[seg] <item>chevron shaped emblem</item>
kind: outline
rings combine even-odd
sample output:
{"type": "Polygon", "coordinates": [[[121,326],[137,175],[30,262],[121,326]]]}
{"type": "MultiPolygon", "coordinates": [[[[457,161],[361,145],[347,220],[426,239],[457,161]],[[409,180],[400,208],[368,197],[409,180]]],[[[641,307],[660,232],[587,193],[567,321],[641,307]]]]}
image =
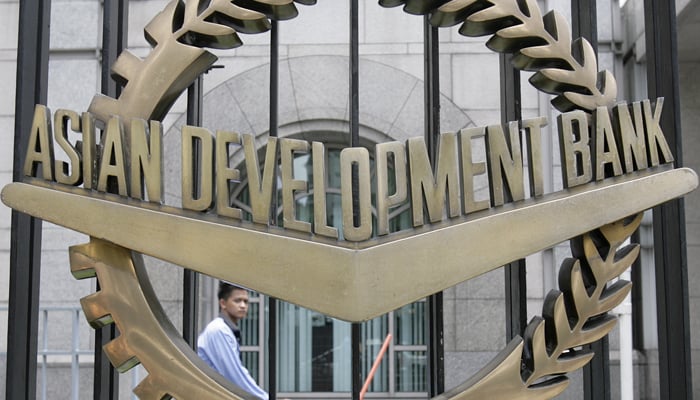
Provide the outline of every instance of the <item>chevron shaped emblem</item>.
{"type": "MultiPolygon", "coordinates": [[[[24,163],[25,180],[4,186],[1,201],[14,209],[91,236],[91,244],[71,248],[72,271],[77,278],[99,275],[103,291],[83,300],[84,312],[94,327],[120,319],[125,337],[106,348],[114,365],[127,370],[135,359],[145,363],[153,378],[136,390],[142,398],[199,398],[203,386],[211,398],[239,398],[237,389],[210,377],[210,371],[198,364],[152,305],[152,292],[136,254],[146,254],[346,321],[363,322],[568,239],[580,242],[578,260],[586,260],[601,281],[595,289],[584,287],[579,261],[561,267],[569,279],[562,291],[572,294],[553,298],[545,305],[557,321],[565,321],[567,308],[581,310],[580,327],[556,330],[560,341],[580,346],[606,334],[615,322],[603,317],[584,329],[585,319],[607,313],[630,289],[625,284],[606,289],[605,283],[617,277],[637,255],[633,246],[617,251],[640,222],[638,213],[694,190],[699,182],[694,170],[673,167],[674,158],[661,130],[662,98],[615,105],[617,90],[613,74],[599,71],[592,46],[585,40],[572,41],[565,19],[555,11],[542,15],[536,0],[379,0],[384,7],[402,5],[408,13],[427,14],[435,27],[463,23],[460,33],[467,36],[490,36],[488,46],[495,51],[513,53],[516,68],[535,71],[530,83],[554,96],[553,105],[562,112],[554,122],[542,117],[440,133],[436,159],[431,159],[423,138],[377,144],[372,155],[367,148],[349,147],[340,151],[341,224],[328,225],[325,196],[327,169],[324,143],[271,137],[263,144],[265,160],[259,160],[257,137],[191,126],[182,127],[182,204],[164,205],[162,120],[178,96],[217,59],[207,48],[226,49],[241,45],[237,32],[256,33],[269,29],[271,21],[296,17],[296,4],[314,5],[315,0],[171,1],[144,29],[153,51],[143,59],[125,50],[112,67],[114,77],[125,86],[119,98],[96,95],[86,113],[58,109],[55,113],[37,104],[24,163]],[[563,190],[544,193],[542,127],[554,123],[558,128],[563,190]],[[240,181],[242,166],[230,165],[232,147],[243,153],[251,201],[246,212],[232,205],[229,188],[240,181]],[[131,336],[170,339],[172,346],[155,355],[126,339],[131,336]],[[411,228],[391,233],[388,215],[399,206],[410,209],[411,228]],[[294,157],[309,154],[313,171],[310,182],[294,177],[294,157]],[[313,221],[299,219],[295,198],[299,193],[313,196],[313,221]],[[281,191],[283,228],[271,224],[271,203],[281,191]],[[153,382],[192,381],[191,387],[163,388],[153,382]],[[489,198],[478,197],[475,181],[488,181],[489,198]],[[601,250],[590,236],[593,230],[610,242],[601,250]],[[170,371],[160,367],[172,359],[178,363],[170,371]],[[483,144],[484,154],[477,155],[477,143],[483,144]]],[[[525,334],[528,352],[522,339],[514,340],[480,375],[441,398],[553,398],[565,388],[564,380],[542,378],[579,368],[590,359],[586,354],[562,361],[554,358],[548,367],[524,370],[530,363],[525,358],[551,348],[561,355],[568,350],[544,335],[544,321],[535,321],[525,334]]]]}

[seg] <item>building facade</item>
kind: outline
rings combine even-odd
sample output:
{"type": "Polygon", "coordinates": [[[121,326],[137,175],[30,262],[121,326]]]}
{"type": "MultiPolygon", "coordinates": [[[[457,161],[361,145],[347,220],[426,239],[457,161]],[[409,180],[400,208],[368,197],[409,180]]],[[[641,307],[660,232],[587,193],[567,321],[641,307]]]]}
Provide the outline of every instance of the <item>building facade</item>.
{"type": "MultiPolygon", "coordinates": [[[[325,142],[329,167],[327,192],[329,219],[340,218],[339,151],[349,143],[349,2],[321,1],[312,6],[299,6],[299,16],[279,23],[279,103],[277,128],[279,137],[325,142]]],[[[403,141],[424,133],[425,59],[423,17],[406,14],[399,8],[382,8],[373,0],[360,0],[359,5],[359,144],[370,149],[386,141],[403,141]]],[[[351,324],[288,303],[278,302],[276,322],[270,320],[270,299],[253,292],[251,312],[244,325],[244,359],[252,374],[267,388],[273,375],[278,394],[284,398],[349,398],[351,390],[351,324]],[[270,329],[276,330],[276,365],[270,366],[268,340],[270,329]]],[[[84,235],[44,222],[42,236],[38,347],[37,398],[88,398],[93,391],[94,330],[85,322],[78,300],[96,291],[95,280],[75,280],[70,273],[67,247],[89,241],[84,235]]],[[[270,33],[241,35],[244,45],[233,50],[217,50],[218,62],[202,77],[202,126],[212,131],[229,130],[255,135],[260,155],[264,153],[265,138],[270,132],[270,33]]],[[[507,344],[504,270],[498,269],[443,291],[444,385],[448,390],[474,374],[507,344]]],[[[56,0],[51,3],[48,109],[86,110],[94,94],[101,91],[102,1],[56,0]]],[[[486,39],[461,36],[458,26],[439,30],[440,132],[501,123],[499,55],[485,46],[486,39]]],[[[658,347],[652,225],[652,214],[647,212],[639,237],[643,249],[634,283],[638,286],[632,307],[621,306],[614,312],[632,320],[631,329],[617,328],[610,334],[609,368],[611,398],[621,398],[652,399],[663,398],[658,392],[658,347]],[[632,380],[621,372],[622,347],[631,337],[634,343],[632,380]]],[[[426,398],[428,391],[427,302],[421,300],[362,324],[361,335],[364,346],[363,368],[367,372],[384,338],[391,333],[394,339],[369,391],[372,398],[426,398]]],[[[597,44],[600,68],[612,71],[618,83],[618,100],[638,101],[647,97],[643,0],[597,0],[597,44]]],[[[699,171],[700,140],[695,132],[700,88],[693,77],[700,64],[696,40],[700,1],[676,1],[678,20],[678,62],[683,153],[675,156],[684,165],[699,171]]],[[[12,181],[12,172],[19,8],[19,2],[0,0],[0,70],[0,126],[5,134],[0,169],[3,185],[12,181]]],[[[684,198],[693,395],[700,399],[700,313],[700,267],[694,254],[700,256],[700,193],[694,192],[684,198]]],[[[522,119],[544,116],[551,122],[545,129],[545,193],[563,189],[555,123],[558,112],[550,105],[551,96],[538,91],[527,82],[530,72],[521,74],[522,119]]],[[[557,274],[562,260],[570,254],[568,241],[527,257],[527,320],[541,313],[546,294],[557,287],[557,274]]],[[[187,97],[181,95],[163,121],[165,162],[165,204],[180,204],[180,131],[187,122],[187,97]]],[[[183,270],[156,259],[146,259],[148,271],[164,309],[176,327],[183,325],[183,270]]],[[[147,23],[168,3],[161,0],[131,0],[128,5],[128,49],[143,58],[152,50],[143,33],[147,23]]],[[[0,277],[0,357],[6,357],[9,306],[11,210],[3,205],[0,277]]],[[[199,281],[197,330],[216,314],[216,281],[203,275],[199,281]]],[[[119,398],[132,398],[131,390],[146,373],[138,368],[120,376],[119,398]]],[[[585,397],[583,372],[571,374],[572,384],[559,398],[578,399],[585,397]]],[[[246,173],[232,191],[234,202],[244,210],[249,199],[246,173]]],[[[543,10],[555,9],[571,19],[570,1],[547,0],[537,2],[543,10]]],[[[299,220],[313,218],[311,195],[296,200],[299,220]]],[[[389,221],[395,231],[410,225],[406,209],[393,212],[389,221]]],[[[295,159],[295,172],[302,176],[310,174],[309,156],[295,159]]],[[[0,370],[2,394],[8,385],[4,361],[0,370]]],[[[242,152],[232,154],[232,164],[244,162],[242,152]]],[[[488,186],[484,183],[476,192],[488,197],[488,186]]]]}

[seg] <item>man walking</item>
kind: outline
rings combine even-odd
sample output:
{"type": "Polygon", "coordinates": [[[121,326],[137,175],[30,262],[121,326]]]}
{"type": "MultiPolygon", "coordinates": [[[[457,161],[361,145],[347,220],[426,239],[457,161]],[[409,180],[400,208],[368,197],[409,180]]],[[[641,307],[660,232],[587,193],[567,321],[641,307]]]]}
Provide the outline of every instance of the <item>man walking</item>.
{"type": "Polygon", "coordinates": [[[240,345],[241,335],[238,326],[239,322],[247,315],[249,298],[247,289],[223,282],[219,283],[218,297],[220,308],[219,316],[210,322],[198,338],[198,356],[216,371],[247,392],[263,400],[268,400],[268,394],[261,388],[257,384],[250,375],[248,370],[241,364],[240,345]]]}

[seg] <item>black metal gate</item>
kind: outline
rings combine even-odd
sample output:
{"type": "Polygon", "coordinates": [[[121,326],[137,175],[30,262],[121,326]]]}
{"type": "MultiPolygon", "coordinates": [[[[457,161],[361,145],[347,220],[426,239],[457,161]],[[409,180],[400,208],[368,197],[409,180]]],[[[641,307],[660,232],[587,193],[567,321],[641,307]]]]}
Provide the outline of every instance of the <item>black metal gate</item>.
{"type": "MultiPolygon", "coordinates": [[[[675,200],[656,208],[654,214],[660,366],[660,398],[665,399],[692,399],[691,382],[687,274],[683,201],[675,200]]],[[[6,399],[35,399],[36,384],[41,230],[41,220],[13,211],[12,215],[8,350],[6,399]]],[[[23,159],[35,104],[45,104],[47,95],[50,11],[50,0],[21,0],[20,8],[13,181],[22,181],[23,159]]],[[[680,134],[675,1],[645,0],[649,97],[664,97],[666,108],[662,121],[662,128],[677,157],[677,167],[682,164],[680,134]]],[[[430,153],[435,158],[435,133],[439,132],[439,31],[429,24],[426,16],[424,33],[425,131],[430,153]]],[[[110,66],[125,46],[128,1],[105,0],[103,21],[102,92],[114,97],[120,88],[110,77],[110,66]]],[[[433,397],[444,391],[444,356],[441,294],[436,294],[428,300],[429,395],[433,397]]],[[[505,266],[507,338],[521,334],[526,324],[525,260],[520,260],[505,266]]],[[[360,98],[358,80],[358,0],[348,0],[350,4],[350,145],[359,145],[358,123],[360,98]]],[[[586,399],[610,399],[610,381],[607,338],[591,345],[597,355],[584,372],[586,399]]],[[[511,55],[501,55],[501,104],[503,122],[520,119],[520,72],[510,65],[511,55]]],[[[572,0],[573,34],[587,38],[595,46],[597,42],[596,0],[572,0]]],[[[94,399],[117,399],[119,376],[101,351],[95,353],[94,399]]],[[[194,272],[187,271],[184,280],[183,330],[185,339],[193,344],[197,333],[195,329],[198,279],[194,272]]],[[[276,136],[278,94],[277,81],[279,53],[277,24],[273,21],[270,48],[270,133],[276,136]]],[[[352,324],[352,398],[358,399],[362,380],[360,364],[362,347],[359,324],[352,324]]],[[[201,80],[188,89],[188,123],[195,125],[201,120],[201,80]]],[[[270,340],[268,344],[269,388],[272,399],[276,394],[275,363],[277,358],[274,324],[271,324],[270,340]]],[[[99,349],[116,334],[114,326],[98,331],[95,347],[99,349]]],[[[277,306],[274,301],[270,303],[270,319],[274,320],[277,306]]]]}

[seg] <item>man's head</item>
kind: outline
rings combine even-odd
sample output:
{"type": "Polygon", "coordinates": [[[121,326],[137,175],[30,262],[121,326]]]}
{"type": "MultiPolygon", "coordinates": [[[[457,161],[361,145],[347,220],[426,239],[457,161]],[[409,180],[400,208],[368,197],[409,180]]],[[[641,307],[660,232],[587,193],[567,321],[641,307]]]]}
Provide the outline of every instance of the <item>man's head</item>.
{"type": "Polygon", "coordinates": [[[236,324],[247,315],[249,298],[247,289],[221,281],[219,284],[218,296],[220,309],[223,312],[236,324]]]}

